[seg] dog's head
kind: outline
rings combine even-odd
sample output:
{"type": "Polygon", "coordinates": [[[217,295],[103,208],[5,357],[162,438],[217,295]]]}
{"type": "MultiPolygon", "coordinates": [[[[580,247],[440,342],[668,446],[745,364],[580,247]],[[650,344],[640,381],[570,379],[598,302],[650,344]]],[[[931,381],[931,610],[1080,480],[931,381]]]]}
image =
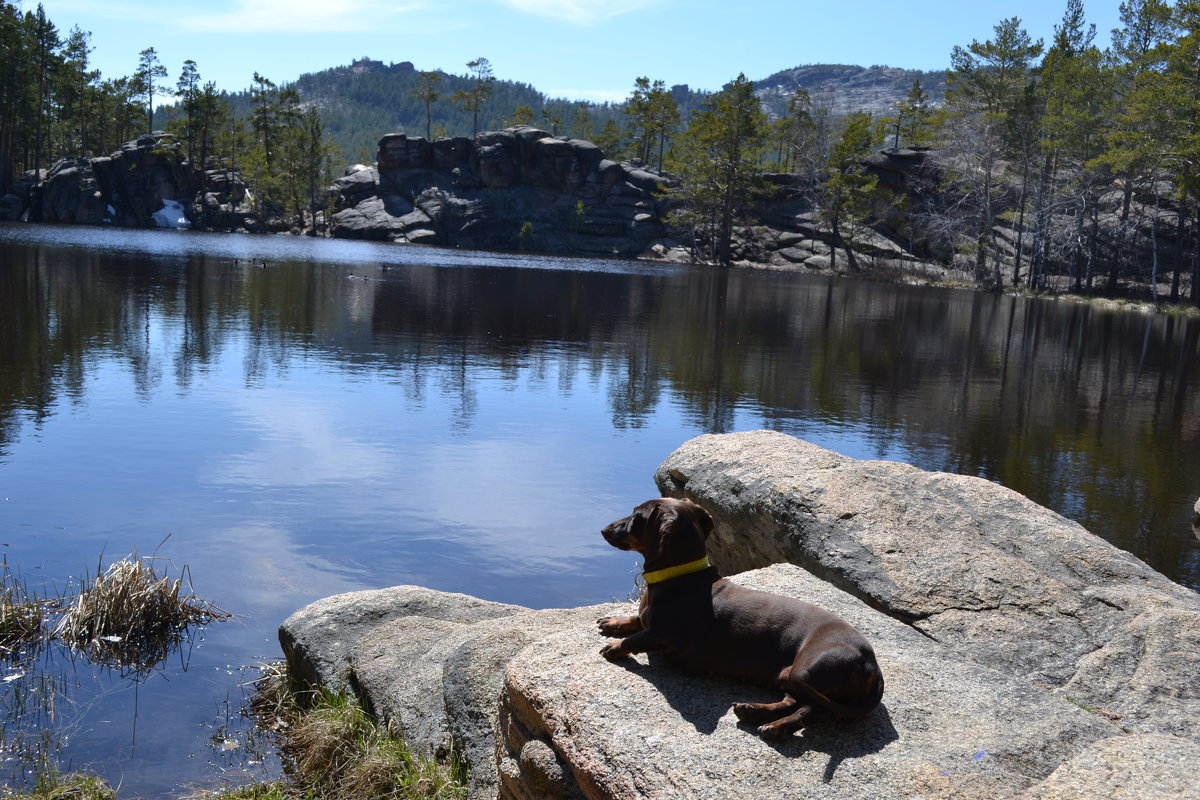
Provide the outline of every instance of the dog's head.
{"type": "Polygon", "coordinates": [[[714,529],[713,519],[701,506],[687,499],[657,498],[641,504],[628,516],[611,523],[601,531],[609,544],[620,549],[641,552],[647,564],[663,561],[681,563],[702,557],[706,554],[705,541],[714,529]]]}

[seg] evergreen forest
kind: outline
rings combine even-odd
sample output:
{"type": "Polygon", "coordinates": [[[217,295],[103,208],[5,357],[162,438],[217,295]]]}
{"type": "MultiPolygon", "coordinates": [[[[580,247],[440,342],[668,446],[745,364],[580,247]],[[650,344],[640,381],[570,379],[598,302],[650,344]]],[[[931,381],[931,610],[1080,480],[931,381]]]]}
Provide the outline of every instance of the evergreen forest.
{"type": "Polygon", "coordinates": [[[812,210],[812,221],[852,270],[863,267],[854,253],[865,231],[881,232],[928,262],[951,265],[978,285],[1116,293],[1133,287],[1154,299],[1200,301],[1200,0],[1124,0],[1110,44],[1102,49],[1081,0],[1069,0],[1052,31],[1029,32],[1018,17],[1005,18],[947,54],[948,70],[935,73],[870,68],[904,83],[857,95],[847,88],[863,68],[831,66],[785,70],[756,83],[741,75],[711,94],[639,76],[622,103],[595,103],[549,98],[531,85],[498,79],[487,57],[475,58],[459,75],[366,58],[279,84],[256,71],[244,91],[220,91],[191,60],[169,69],[149,46],[131,76],[103,76],[91,66],[89,32],[60,30],[39,6],[30,12],[0,0],[0,197],[63,158],[104,156],[139,134],[161,129],[175,134],[194,165],[233,160],[255,190],[292,213],[315,210],[321,190],[351,163],[372,163],[378,138],[393,131],[438,139],[528,123],[558,135],[595,142],[607,156],[657,170],[678,200],[669,222],[699,257],[718,262],[734,261],[734,243],[774,184],[763,175],[786,173],[812,210]],[[918,155],[902,186],[882,180],[871,162],[880,152],[918,155]],[[825,75],[821,85],[803,83],[805,76],[825,75]]]}

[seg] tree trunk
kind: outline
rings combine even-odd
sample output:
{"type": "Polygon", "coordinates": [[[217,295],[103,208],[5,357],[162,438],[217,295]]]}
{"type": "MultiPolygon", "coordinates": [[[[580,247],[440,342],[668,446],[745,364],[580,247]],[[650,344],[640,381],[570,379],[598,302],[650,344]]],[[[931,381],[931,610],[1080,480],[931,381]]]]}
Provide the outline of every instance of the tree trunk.
{"type": "MultiPolygon", "coordinates": [[[[1200,235],[1194,235],[1194,245],[1193,249],[1191,283],[1190,292],[1190,299],[1193,305],[1200,306],[1200,235]]],[[[1200,230],[1197,226],[1200,226],[1200,204],[1197,207],[1197,216],[1194,222],[1194,226],[1195,230],[1200,230]]]]}
{"type": "Polygon", "coordinates": [[[1150,298],[1152,302],[1157,302],[1157,286],[1159,266],[1158,247],[1158,228],[1160,204],[1160,194],[1157,188],[1157,182],[1155,182],[1155,212],[1151,227],[1152,256],[1151,263],[1150,298]]]}
{"type": "Polygon", "coordinates": [[[1122,201],[1122,209],[1120,217],[1120,234],[1122,245],[1120,249],[1113,257],[1106,283],[1106,294],[1115,294],[1118,284],[1121,258],[1132,257],[1130,251],[1131,247],[1128,226],[1133,188],[1133,181],[1130,175],[1126,175],[1124,185],[1122,201]]]}
{"type": "Polygon", "coordinates": [[[1179,299],[1179,292],[1184,254],[1186,247],[1186,205],[1181,204],[1177,218],[1176,241],[1176,251],[1173,268],[1173,273],[1170,297],[1171,303],[1177,303],[1179,299]]]}

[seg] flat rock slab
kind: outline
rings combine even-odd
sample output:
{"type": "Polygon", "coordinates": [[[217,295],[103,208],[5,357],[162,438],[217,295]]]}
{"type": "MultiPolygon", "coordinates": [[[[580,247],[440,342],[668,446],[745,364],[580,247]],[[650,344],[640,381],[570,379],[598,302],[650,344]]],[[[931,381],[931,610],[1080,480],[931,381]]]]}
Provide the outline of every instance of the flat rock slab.
{"type": "Polygon", "coordinates": [[[655,477],[666,494],[689,496],[710,510],[718,525],[709,542],[715,564],[741,584],[814,602],[845,617],[873,641],[887,683],[883,704],[864,721],[820,724],[782,742],[768,742],[734,718],[732,703],[780,699],[770,690],[718,677],[684,674],[654,656],[613,664],[598,654],[606,640],[595,627],[596,617],[631,612],[630,604],[539,611],[411,586],[328,597],[290,616],[279,632],[292,675],[336,691],[355,691],[375,715],[424,753],[457,756],[468,766],[471,800],[710,798],[940,798],[1050,800],[1199,799],[1197,721],[1200,716],[1200,599],[1077,525],[997,485],[979,479],[925,472],[905,465],[850,459],[781,434],[758,432],[697,438],[670,455],[655,477]]]}
{"type": "Polygon", "coordinates": [[[530,611],[524,607],[491,602],[462,594],[442,592],[412,585],[404,585],[383,589],[344,593],[319,600],[293,613],[279,628],[279,638],[291,675],[312,685],[325,688],[335,693],[343,693],[352,689],[351,653],[368,633],[389,622],[415,617],[459,624],[463,624],[530,611]]]}
{"type": "Polygon", "coordinates": [[[1065,518],[1000,485],[980,478],[925,471],[902,463],[855,460],[778,432],[759,431],[698,437],[683,444],[662,463],[654,478],[665,495],[695,499],[715,517],[716,530],[708,545],[715,564],[729,573],[781,562],[798,564],[975,661],[1055,690],[1073,702],[1109,715],[1127,731],[1181,735],[1200,742],[1200,597],[1065,518]]]}
{"type": "Polygon", "coordinates": [[[873,798],[952,797],[1010,799],[1035,786],[1067,760],[1120,733],[1110,722],[1019,680],[958,657],[952,651],[793,565],[780,565],[734,577],[742,585],[806,599],[839,613],[873,640],[887,684],[883,705],[860,722],[816,725],[784,742],[768,742],[737,720],[730,708],[735,701],[780,699],[773,692],[726,679],[685,674],[645,654],[622,664],[605,663],[597,653],[605,639],[590,627],[568,628],[526,647],[512,659],[505,674],[500,716],[501,797],[521,800],[552,797],[627,798],[873,798]]]}

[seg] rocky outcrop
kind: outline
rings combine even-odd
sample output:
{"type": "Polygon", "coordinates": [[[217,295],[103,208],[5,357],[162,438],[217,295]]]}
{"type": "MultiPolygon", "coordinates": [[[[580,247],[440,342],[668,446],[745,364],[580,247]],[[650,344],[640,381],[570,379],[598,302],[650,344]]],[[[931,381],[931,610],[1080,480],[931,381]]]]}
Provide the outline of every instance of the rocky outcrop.
{"type": "Polygon", "coordinates": [[[855,460],[776,432],[759,432],[694,438],[668,457],[654,476],[664,494],[691,497],[715,514],[717,529],[709,548],[724,569],[738,571],[781,561],[800,565],[970,659],[1024,679],[1112,718],[1128,731],[1181,735],[1200,741],[1200,597],[1066,519],[997,484],[979,478],[927,472],[902,463],[855,460]]]}
{"type": "Polygon", "coordinates": [[[238,171],[216,161],[200,172],[184,156],[178,139],[172,135],[158,131],[126,143],[109,157],[61,159],[49,170],[40,184],[32,193],[30,218],[38,221],[126,227],[178,227],[178,213],[167,213],[181,207],[189,224],[197,228],[216,230],[242,230],[255,228],[245,186],[238,171]]]}
{"type": "Polygon", "coordinates": [[[601,658],[596,617],[631,611],[629,604],[537,611],[413,587],[349,594],[321,601],[286,620],[280,636],[293,673],[311,681],[358,692],[376,714],[428,754],[458,753],[469,766],[472,798],[912,798],[1196,797],[1200,784],[1190,766],[1200,754],[1198,725],[1200,600],[1136,560],[1021,496],[981,479],[926,472],[905,465],[853,460],[783,435],[761,432],[696,438],[669,456],[655,475],[665,493],[689,496],[711,510],[718,525],[709,547],[714,561],[742,585],[813,601],[847,618],[873,641],[888,683],[882,706],[861,722],[819,725],[784,743],[765,741],[733,717],[733,701],[771,699],[772,692],[721,678],[683,674],[653,656],[615,665],[601,658]]]}
{"type": "Polygon", "coordinates": [[[512,249],[598,255],[639,255],[663,234],[662,211],[656,193],[663,179],[651,173],[608,160],[596,146],[583,140],[567,140],[526,125],[482,134],[473,138],[444,138],[432,142],[394,133],[380,139],[376,166],[355,166],[332,186],[335,207],[331,232],[338,237],[438,244],[486,249],[512,249]]]}

